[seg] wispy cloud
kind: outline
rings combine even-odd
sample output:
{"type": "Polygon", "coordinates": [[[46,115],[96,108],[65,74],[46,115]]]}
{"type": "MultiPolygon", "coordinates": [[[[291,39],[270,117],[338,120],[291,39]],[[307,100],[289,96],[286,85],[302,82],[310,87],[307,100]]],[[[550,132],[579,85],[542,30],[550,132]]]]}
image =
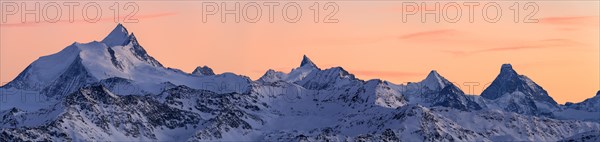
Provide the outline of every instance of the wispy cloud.
{"type": "Polygon", "coordinates": [[[537,61],[535,62],[523,63],[515,65],[515,66],[519,66],[520,69],[533,68],[540,68],[544,66],[563,66],[575,63],[577,62],[569,59],[555,59],[553,60],[537,61]]]}
{"type": "Polygon", "coordinates": [[[441,37],[445,36],[449,36],[454,35],[458,33],[456,30],[450,29],[443,29],[439,30],[435,30],[419,32],[411,33],[402,35],[397,38],[402,39],[407,39],[424,38],[441,37]]]}
{"type": "Polygon", "coordinates": [[[333,46],[346,45],[350,45],[369,44],[376,43],[385,40],[392,38],[393,37],[387,36],[374,36],[372,37],[352,37],[340,38],[336,38],[318,39],[310,40],[310,42],[305,42],[308,44],[327,45],[333,46]]]}
{"type": "MultiPolygon", "coordinates": [[[[166,13],[159,13],[151,14],[137,16],[139,17],[137,18],[144,19],[154,18],[163,17],[176,15],[178,14],[173,12],[170,12],[166,13]]],[[[124,17],[119,17],[122,18],[124,17]]]]}
{"type": "Polygon", "coordinates": [[[541,18],[538,23],[547,24],[566,25],[583,25],[598,26],[599,22],[599,16],[571,16],[569,17],[551,17],[541,18]]]}
{"type": "Polygon", "coordinates": [[[490,48],[472,51],[447,50],[441,51],[443,52],[455,55],[456,56],[464,56],[482,53],[493,52],[505,52],[522,50],[535,49],[556,48],[561,47],[565,48],[582,45],[581,43],[577,42],[567,39],[543,39],[545,40],[540,40],[532,42],[523,43],[509,46],[490,48]]]}
{"type": "MultiPolygon", "coordinates": [[[[0,23],[0,26],[4,28],[7,27],[28,27],[41,25],[46,24],[64,24],[79,23],[77,24],[84,23],[90,23],[82,19],[76,19],[72,22],[67,19],[63,19],[65,20],[60,20],[54,23],[44,22],[46,21],[41,21],[38,23],[34,22],[34,21],[22,23],[21,22],[17,23],[0,23]]],[[[153,14],[139,15],[132,18],[134,18],[140,20],[145,19],[149,19],[163,17],[175,15],[178,13],[169,12],[167,13],[157,13],[153,14]]],[[[106,22],[114,22],[114,18],[113,17],[110,17],[106,18],[102,18],[97,22],[95,23],[106,22]]],[[[126,18],[124,17],[126,16],[120,16],[117,18],[122,19],[126,18]]]]}
{"type": "Polygon", "coordinates": [[[430,40],[439,39],[445,37],[450,37],[459,34],[459,32],[455,30],[451,29],[442,29],[440,30],[436,30],[417,32],[403,34],[397,35],[399,34],[393,35],[377,35],[373,36],[353,37],[342,37],[330,38],[312,39],[308,41],[295,44],[289,46],[312,46],[316,45],[321,46],[337,46],[354,45],[371,44],[385,41],[390,40],[430,40]]]}
{"type": "Polygon", "coordinates": [[[549,46],[533,45],[516,45],[518,46],[501,47],[496,48],[492,48],[476,51],[478,53],[485,52],[502,51],[506,51],[519,50],[528,49],[545,48],[549,48],[553,46],[549,46]]]}

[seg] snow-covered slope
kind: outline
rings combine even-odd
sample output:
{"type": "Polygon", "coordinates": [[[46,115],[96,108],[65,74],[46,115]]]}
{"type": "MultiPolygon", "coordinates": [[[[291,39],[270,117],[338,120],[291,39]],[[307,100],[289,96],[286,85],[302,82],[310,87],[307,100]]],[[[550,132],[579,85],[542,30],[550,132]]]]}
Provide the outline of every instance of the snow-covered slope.
{"type": "Polygon", "coordinates": [[[588,131],[590,132],[586,132],[575,135],[571,137],[563,139],[558,142],[596,142],[600,141],[600,131],[588,131]]]}
{"type": "Polygon", "coordinates": [[[287,78],[287,74],[282,72],[277,71],[270,69],[264,74],[264,75],[257,80],[257,82],[267,83],[271,83],[275,82],[282,81],[286,78],[287,78]]]}
{"type": "Polygon", "coordinates": [[[550,115],[554,111],[559,110],[559,106],[548,94],[545,90],[526,76],[517,74],[510,64],[503,64],[500,73],[492,83],[492,84],[483,91],[481,95],[484,98],[492,100],[492,106],[508,111],[524,114],[541,115],[550,115]]]}
{"type": "Polygon", "coordinates": [[[559,107],[542,88],[525,76],[517,74],[510,65],[503,65],[500,74],[482,96],[465,95],[463,91],[436,71],[431,71],[422,81],[405,84],[397,84],[379,79],[361,80],[341,67],[322,69],[307,56],[303,56],[300,66],[287,73],[269,70],[255,82],[244,76],[231,73],[215,74],[212,69],[206,66],[196,68],[191,74],[177,69],[165,67],[143,49],[133,34],[129,33],[120,23],[102,42],[76,43],[55,54],[39,58],[15,79],[0,89],[4,94],[0,101],[0,141],[532,141],[587,140],[600,130],[600,125],[592,112],[599,112],[598,95],[583,102],[559,107]],[[579,115],[568,115],[585,111],[579,115]],[[18,92],[28,92],[24,96],[18,92]]]}
{"type": "Polygon", "coordinates": [[[410,83],[405,86],[402,86],[404,91],[403,92],[410,102],[427,106],[439,106],[450,107],[462,110],[477,110],[482,109],[482,106],[476,102],[472,98],[465,95],[463,91],[452,83],[440,75],[437,71],[433,70],[428,75],[423,81],[416,83],[410,83]]]}
{"type": "Polygon", "coordinates": [[[600,91],[598,91],[594,97],[590,98],[578,103],[572,103],[568,102],[564,105],[562,110],[557,111],[553,112],[554,116],[559,119],[565,119],[584,120],[600,122],[600,91]]]}
{"type": "Polygon", "coordinates": [[[119,96],[112,93],[102,86],[85,87],[65,97],[63,101],[52,108],[49,114],[56,114],[51,119],[30,114],[22,114],[22,120],[14,124],[21,127],[3,127],[1,135],[0,141],[43,141],[47,140],[56,141],[79,141],[83,140],[124,141],[143,141],[159,139],[181,140],[181,137],[189,137],[190,134],[180,133],[180,129],[193,129],[201,127],[202,118],[197,114],[173,108],[159,102],[152,98],[141,96],[119,96]],[[27,121],[34,121],[41,119],[47,119],[52,120],[41,123],[32,124],[27,121]]]}
{"type": "Polygon", "coordinates": [[[281,82],[267,86],[254,86],[250,94],[238,94],[234,93],[222,94],[180,86],[165,91],[157,96],[118,96],[102,86],[94,86],[86,87],[68,96],[61,102],[48,111],[37,114],[27,114],[12,110],[3,115],[21,119],[10,119],[10,124],[2,127],[0,140],[8,141],[31,140],[64,140],[68,141],[87,140],[138,141],[241,141],[291,141],[295,140],[326,141],[362,140],[371,141],[393,140],[418,141],[556,141],[581,133],[600,129],[600,124],[591,122],[559,120],[499,111],[464,111],[443,107],[426,107],[419,105],[405,105],[396,108],[382,107],[367,99],[374,95],[367,91],[358,91],[348,97],[337,97],[315,91],[303,90],[301,86],[281,82]],[[274,91],[281,91],[295,87],[301,94],[284,94],[270,93],[274,91]],[[27,121],[39,120],[38,115],[49,115],[53,116],[40,123],[32,123],[27,121]]]}
{"type": "Polygon", "coordinates": [[[314,63],[305,55],[304,55],[301,63],[300,66],[292,70],[283,80],[289,82],[296,82],[301,80],[305,78],[306,76],[312,72],[321,71],[321,69],[317,67],[315,63],[314,63]]]}
{"type": "Polygon", "coordinates": [[[598,91],[594,97],[587,99],[579,103],[569,103],[565,104],[567,108],[571,108],[574,109],[587,111],[592,112],[600,112],[600,91],[598,91]]]}
{"type": "Polygon", "coordinates": [[[232,92],[246,92],[251,81],[248,77],[227,73],[216,75],[207,67],[198,69],[191,75],[176,69],[166,68],[159,62],[147,53],[143,47],[139,44],[134,34],[130,34],[120,23],[102,42],[80,43],[75,43],[55,54],[43,57],[35,61],[28,67],[15,79],[2,88],[13,88],[31,91],[37,91],[43,94],[51,96],[59,95],[65,95],[92,83],[112,78],[122,78],[130,81],[130,85],[138,90],[133,92],[142,92],[154,94],[158,93],[156,87],[160,87],[160,84],[168,82],[177,85],[184,85],[199,89],[205,89],[217,92],[225,93],[232,92]]]}

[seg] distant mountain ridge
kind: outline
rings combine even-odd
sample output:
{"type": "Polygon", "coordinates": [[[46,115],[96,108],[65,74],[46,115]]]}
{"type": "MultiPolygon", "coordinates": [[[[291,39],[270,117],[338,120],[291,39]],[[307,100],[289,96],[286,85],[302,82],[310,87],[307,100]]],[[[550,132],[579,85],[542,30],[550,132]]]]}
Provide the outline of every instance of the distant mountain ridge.
{"type": "Polygon", "coordinates": [[[101,42],[75,43],[55,54],[42,57],[31,64],[15,79],[0,88],[0,92],[29,92],[25,95],[7,93],[0,102],[0,141],[225,141],[536,141],[584,140],[599,137],[600,125],[600,90],[596,96],[579,103],[557,104],[544,89],[526,76],[518,74],[509,63],[502,65],[499,74],[489,87],[479,96],[466,95],[462,90],[434,69],[421,81],[404,84],[396,84],[379,79],[361,80],[341,67],[322,69],[305,54],[299,66],[288,73],[270,70],[257,80],[251,80],[245,76],[229,73],[215,74],[209,66],[199,66],[190,73],[164,66],[149,54],[123,25],[119,24],[101,42]],[[23,98],[35,98],[35,102],[22,102],[23,98]]]}

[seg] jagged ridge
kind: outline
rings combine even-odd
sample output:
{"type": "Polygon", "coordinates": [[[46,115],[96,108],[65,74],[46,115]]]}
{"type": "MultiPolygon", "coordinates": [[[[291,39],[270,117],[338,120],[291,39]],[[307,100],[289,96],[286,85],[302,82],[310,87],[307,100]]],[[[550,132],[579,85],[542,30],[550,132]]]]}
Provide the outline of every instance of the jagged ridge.
{"type": "Polygon", "coordinates": [[[147,53],[123,25],[119,24],[103,41],[84,44],[77,43],[56,54],[41,58],[31,65],[12,82],[0,89],[11,88],[37,90],[58,100],[55,104],[47,108],[38,110],[22,109],[18,106],[1,110],[0,141],[76,141],[80,139],[91,140],[138,141],[237,141],[241,140],[274,141],[306,140],[313,141],[396,141],[400,140],[421,141],[554,141],[600,129],[600,123],[554,119],[540,106],[547,105],[559,107],[545,91],[530,79],[515,72],[510,64],[503,65],[499,75],[481,97],[465,95],[458,87],[434,70],[421,82],[398,85],[378,79],[365,81],[357,78],[342,67],[321,69],[305,55],[300,66],[287,73],[269,70],[257,82],[232,73],[216,74],[208,67],[199,67],[190,74],[176,69],[166,68],[147,53]],[[73,61],[63,65],[41,66],[57,59],[73,61]],[[118,91],[120,87],[140,87],[132,90],[118,91]],[[54,69],[47,73],[37,74],[45,69],[54,69]],[[42,84],[38,88],[34,83],[42,84]]]}

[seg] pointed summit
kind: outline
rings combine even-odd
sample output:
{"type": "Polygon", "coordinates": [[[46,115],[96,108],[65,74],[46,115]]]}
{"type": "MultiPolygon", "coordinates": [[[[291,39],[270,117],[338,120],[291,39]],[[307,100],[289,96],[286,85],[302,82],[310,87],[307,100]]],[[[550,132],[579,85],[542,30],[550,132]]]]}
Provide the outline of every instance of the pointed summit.
{"type": "Polygon", "coordinates": [[[425,79],[418,83],[413,84],[409,83],[408,88],[405,92],[408,96],[409,94],[408,100],[414,99],[420,101],[419,104],[430,106],[440,106],[454,108],[462,110],[478,110],[483,108],[480,105],[469,97],[465,95],[463,91],[455,85],[440,75],[436,70],[432,70],[425,79]]]}
{"type": "Polygon", "coordinates": [[[523,82],[520,76],[512,67],[512,65],[507,63],[508,64],[503,64],[501,67],[500,72],[494,81],[495,82],[499,82],[497,83],[504,82],[510,84],[517,84],[517,82],[523,82]]]}
{"type": "Polygon", "coordinates": [[[440,77],[439,73],[435,70],[431,70],[427,77],[427,78],[436,77],[440,77]]]}
{"type": "Polygon", "coordinates": [[[490,99],[494,99],[498,98],[506,93],[511,93],[515,91],[524,90],[524,89],[531,90],[532,88],[528,86],[526,82],[525,82],[526,77],[522,77],[513,69],[511,64],[503,64],[501,67],[500,73],[498,75],[489,87],[484,90],[481,95],[482,97],[490,99]]]}
{"type": "Polygon", "coordinates": [[[215,75],[215,74],[212,69],[207,66],[203,66],[203,67],[198,66],[192,73],[192,75],[199,76],[210,76],[215,75]]]}
{"type": "Polygon", "coordinates": [[[308,75],[313,72],[317,71],[321,71],[322,70],[315,65],[305,54],[299,67],[292,69],[292,70],[285,78],[286,81],[293,82],[299,81],[303,79],[308,75]]]}
{"type": "Polygon", "coordinates": [[[501,66],[501,70],[499,74],[496,78],[481,94],[482,97],[490,100],[509,101],[505,102],[507,106],[505,110],[518,113],[525,114],[542,114],[539,112],[548,112],[553,110],[550,110],[558,107],[556,102],[551,98],[545,90],[534,82],[534,81],[523,75],[519,75],[512,67],[510,64],[504,64],[501,66]],[[548,110],[540,110],[542,109],[550,109],[548,110]],[[503,98],[505,99],[498,99],[503,98]]]}
{"type": "Polygon", "coordinates": [[[432,90],[440,90],[447,86],[450,82],[440,75],[436,70],[432,70],[424,80],[422,81],[421,82],[422,85],[427,87],[432,90]]]}
{"type": "Polygon", "coordinates": [[[125,27],[121,24],[120,23],[101,41],[104,43],[109,47],[122,45],[129,41],[129,33],[125,27]]]}
{"type": "Polygon", "coordinates": [[[276,71],[272,69],[269,69],[264,75],[257,80],[257,81],[265,83],[275,82],[280,81],[286,78],[287,76],[288,75],[282,72],[276,71]]]}
{"type": "Polygon", "coordinates": [[[316,68],[319,68],[305,55],[304,54],[303,59],[301,63],[300,67],[308,66],[316,68]]]}

